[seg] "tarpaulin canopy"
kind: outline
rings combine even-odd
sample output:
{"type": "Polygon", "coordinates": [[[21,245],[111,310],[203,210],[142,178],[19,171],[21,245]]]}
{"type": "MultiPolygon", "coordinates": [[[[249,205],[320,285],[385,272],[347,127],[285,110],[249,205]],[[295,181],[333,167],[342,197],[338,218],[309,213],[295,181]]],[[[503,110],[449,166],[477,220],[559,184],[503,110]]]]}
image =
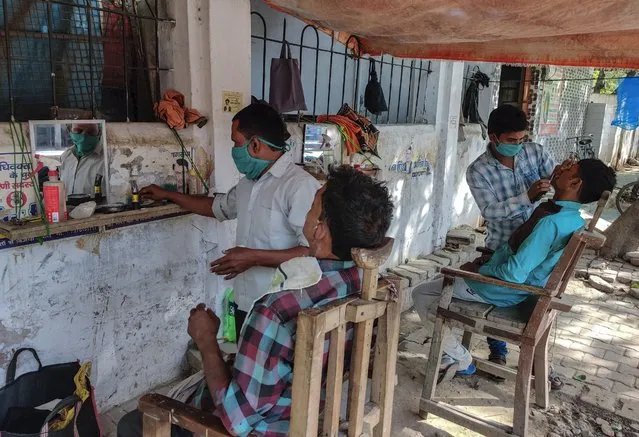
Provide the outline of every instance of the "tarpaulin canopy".
{"type": "Polygon", "coordinates": [[[311,23],[322,29],[335,31],[338,39],[345,43],[352,34],[359,39],[361,52],[376,55],[384,53],[399,57],[414,58],[469,60],[509,63],[639,68],[639,0],[389,0],[265,0],[270,6],[311,23]]]}

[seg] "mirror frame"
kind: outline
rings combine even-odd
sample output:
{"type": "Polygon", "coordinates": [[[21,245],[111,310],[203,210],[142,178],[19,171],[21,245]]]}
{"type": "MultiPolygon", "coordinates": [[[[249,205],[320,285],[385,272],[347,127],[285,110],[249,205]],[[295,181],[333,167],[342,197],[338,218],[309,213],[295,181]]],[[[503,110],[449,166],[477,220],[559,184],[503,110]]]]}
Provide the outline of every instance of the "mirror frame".
{"type": "Polygon", "coordinates": [[[64,120],[32,120],[28,121],[29,125],[29,131],[31,146],[32,158],[35,166],[35,154],[37,154],[35,147],[35,130],[36,126],[64,125],[78,123],[88,124],[91,123],[100,124],[101,140],[104,156],[104,177],[106,189],[105,198],[106,196],[106,203],[111,203],[111,191],[109,173],[109,160],[106,136],[106,121],[102,119],[66,119],[64,120]]]}

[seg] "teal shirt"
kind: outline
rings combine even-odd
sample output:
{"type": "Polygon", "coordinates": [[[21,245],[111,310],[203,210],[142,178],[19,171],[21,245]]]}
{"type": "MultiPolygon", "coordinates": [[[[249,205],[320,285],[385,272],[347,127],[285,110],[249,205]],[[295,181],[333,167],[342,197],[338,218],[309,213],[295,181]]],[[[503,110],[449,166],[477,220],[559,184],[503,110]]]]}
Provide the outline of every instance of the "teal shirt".
{"type": "MultiPolygon", "coordinates": [[[[541,287],[545,285],[552,271],[562,254],[564,249],[574,232],[584,227],[585,223],[580,214],[581,203],[569,201],[556,201],[562,208],[560,212],[543,218],[538,222],[531,233],[521,245],[515,254],[507,243],[502,244],[487,263],[480,267],[479,274],[496,278],[509,282],[541,287]]],[[[467,285],[487,302],[500,307],[506,307],[516,305],[528,297],[529,293],[508,288],[468,280],[467,285]]]]}

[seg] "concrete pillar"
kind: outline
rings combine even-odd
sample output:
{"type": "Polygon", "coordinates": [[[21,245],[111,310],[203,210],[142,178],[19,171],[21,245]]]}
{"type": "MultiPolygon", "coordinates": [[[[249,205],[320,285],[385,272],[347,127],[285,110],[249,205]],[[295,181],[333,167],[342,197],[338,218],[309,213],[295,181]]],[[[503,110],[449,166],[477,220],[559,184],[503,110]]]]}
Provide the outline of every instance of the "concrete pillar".
{"type": "Polygon", "coordinates": [[[435,165],[433,199],[434,209],[440,213],[434,219],[433,246],[438,247],[445,245],[445,238],[450,226],[452,216],[455,187],[455,180],[458,134],[464,70],[464,62],[456,61],[442,61],[440,65],[435,125],[438,138],[438,152],[435,165]]]}
{"type": "Polygon", "coordinates": [[[226,191],[236,184],[239,177],[231,157],[231,122],[233,114],[223,112],[223,91],[234,91],[243,93],[244,105],[250,104],[251,93],[251,33],[250,0],[212,0],[209,7],[210,44],[211,99],[212,105],[211,120],[213,124],[212,135],[214,150],[215,185],[217,191],[226,191]]]}
{"type": "MultiPolygon", "coordinates": [[[[170,85],[185,94],[188,105],[199,110],[210,119],[204,128],[191,127],[194,141],[207,152],[205,157],[197,156],[198,166],[205,160],[212,163],[213,172],[209,182],[213,192],[226,192],[238,182],[239,176],[231,157],[231,128],[233,113],[223,112],[223,93],[227,91],[243,93],[243,106],[250,104],[251,48],[251,33],[250,0],[175,0],[170,2],[171,11],[176,23],[171,42],[174,72],[170,85]]],[[[235,245],[235,221],[221,223],[207,218],[197,218],[197,229],[202,231],[202,252],[213,250],[206,255],[209,259],[223,256],[222,251],[235,245]]],[[[231,285],[218,277],[214,277],[217,287],[211,283],[211,278],[206,277],[209,305],[215,301],[219,305],[225,288],[231,285]]]]}

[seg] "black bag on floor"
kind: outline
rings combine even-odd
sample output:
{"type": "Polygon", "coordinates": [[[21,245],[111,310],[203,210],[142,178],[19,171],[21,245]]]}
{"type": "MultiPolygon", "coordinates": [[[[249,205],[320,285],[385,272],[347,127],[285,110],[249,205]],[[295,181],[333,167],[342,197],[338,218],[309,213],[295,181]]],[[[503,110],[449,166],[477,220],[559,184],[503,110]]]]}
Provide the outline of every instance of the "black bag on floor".
{"type": "Polygon", "coordinates": [[[26,348],[16,351],[8,366],[6,374],[6,385],[0,389],[0,437],[100,437],[101,433],[98,422],[93,389],[88,378],[78,374],[81,368],[79,361],[43,367],[35,349],[26,348]],[[38,370],[21,375],[16,379],[17,360],[20,354],[26,351],[30,352],[38,363],[38,370]],[[48,429],[54,422],[60,419],[60,412],[67,412],[71,419],[67,425],[58,430],[48,429]],[[83,402],[76,394],[76,384],[74,380],[76,374],[83,389],[88,392],[88,396],[83,402]],[[40,407],[57,399],[58,401],[46,408],[40,407]],[[73,407],[73,413],[69,412],[68,407],[73,407]]]}

